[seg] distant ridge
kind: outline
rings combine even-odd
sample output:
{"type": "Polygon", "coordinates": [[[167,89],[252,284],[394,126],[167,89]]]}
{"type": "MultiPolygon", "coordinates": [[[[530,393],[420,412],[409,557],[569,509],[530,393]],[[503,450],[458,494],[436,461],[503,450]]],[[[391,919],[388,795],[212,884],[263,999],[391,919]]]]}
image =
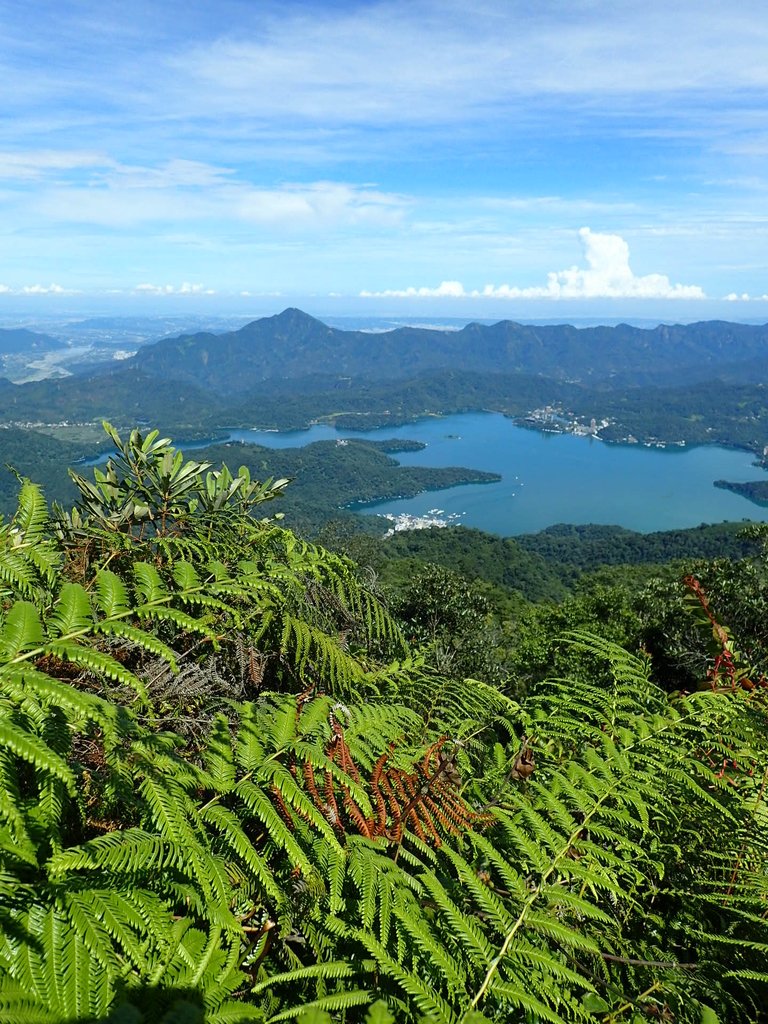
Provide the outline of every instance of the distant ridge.
{"type": "Polygon", "coordinates": [[[594,385],[607,384],[626,386],[688,384],[711,379],[750,383],[768,379],[768,327],[713,321],[646,329],[626,325],[579,328],[567,324],[536,326],[504,321],[488,326],[472,322],[459,331],[409,327],[379,333],[333,328],[298,309],[289,308],[278,314],[255,321],[226,334],[201,333],[163,339],[142,349],[132,360],[143,372],[208,388],[244,392],[263,381],[326,375],[381,380],[403,378],[438,370],[531,374],[594,385]]]}
{"type": "Polygon", "coordinates": [[[60,340],[47,335],[22,328],[0,328],[0,355],[5,355],[44,351],[65,347],[65,343],[60,340]]]}

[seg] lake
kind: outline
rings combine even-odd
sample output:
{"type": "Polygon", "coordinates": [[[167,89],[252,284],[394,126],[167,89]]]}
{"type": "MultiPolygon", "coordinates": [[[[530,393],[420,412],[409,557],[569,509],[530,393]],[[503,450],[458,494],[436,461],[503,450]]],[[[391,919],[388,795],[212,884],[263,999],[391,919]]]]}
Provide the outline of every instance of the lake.
{"type": "Polygon", "coordinates": [[[367,432],[339,431],[324,425],[286,433],[251,430],[233,430],[228,437],[275,448],[300,446],[318,440],[358,437],[371,440],[405,438],[425,442],[425,450],[395,455],[402,465],[460,466],[500,473],[503,479],[499,483],[462,486],[365,507],[365,513],[424,515],[436,506],[447,515],[460,516],[460,523],[505,536],[533,532],[557,523],[588,523],[613,524],[644,532],[688,527],[728,520],[768,520],[768,511],[729,491],[713,487],[716,478],[742,482],[760,479],[763,473],[749,453],[714,447],[652,449],[647,447],[610,445],[597,440],[565,434],[545,434],[516,426],[510,419],[492,412],[425,418],[414,423],[367,432]]]}

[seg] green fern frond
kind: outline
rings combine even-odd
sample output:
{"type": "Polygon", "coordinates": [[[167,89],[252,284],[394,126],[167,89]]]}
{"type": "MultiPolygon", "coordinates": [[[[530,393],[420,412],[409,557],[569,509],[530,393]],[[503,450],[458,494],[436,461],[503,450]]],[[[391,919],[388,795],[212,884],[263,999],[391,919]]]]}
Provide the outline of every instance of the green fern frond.
{"type": "Polygon", "coordinates": [[[37,587],[36,574],[29,558],[24,557],[24,552],[0,548],[0,580],[4,585],[4,591],[15,597],[20,595],[25,598],[30,598],[36,595],[37,587]]]}
{"type": "Polygon", "coordinates": [[[90,671],[133,690],[139,699],[146,702],[148,698],[146,687],[142,680],[115,658],[105,652],[66,640],[62,641],[54,640],[45,645],[44,651],[46,655],[51,655],[63,663],[69,663],[90,671]]]}
{"type": "Polygon", "coordinates": [[[92,630],[93,636],[103,636],[127,641],[134,646],[136,650],[141,650],[165,661],[172,672],[176,673],[179,669],[176,653],[173,648],[149,631],[141,629],[123,621],[112,621],[106,620],[95,623],[92,630]]]}
{"type": "Polygon", "coordinates": [[[295,1019],[301,1012],[314,1011],[345,1011],[354,1007],[369,1004],[371,997],[370,991],[351,989],[347,991],[322,997],[307,1003],[295,1006],[274,1015],[268,1019],[268,1024],[277,1024],[281,1021],[295,1019]]]}
{"type": "Polygon", "coordinates": [[[98,608],[108,620],[125,616],[131,612],[131,605],[127,585],[116,573],[106,569],[101,569],[96,573],[95,584],[95,591],[98,608]]]}
{"type": "MultiPolygon", "coordinates": [[[[530,988],[522,978],[517,984],[509,982],[497,982],[494,986],[494,995],[501,999],[516,1010],[522,1010],[534,1020],[551,1022],[549,1024],[569,1024],[569,1022],[548,1005],[531,993],[530,988]]],[[[586,1020],[590,1018],[586,1014],[582,1019],[586,1020]]]]}
{"type": "Polygon", "coordinates": [[[457,1018],[448,1002],[440,996],[435,987],[422,980],[417,974],[406,969],[398,960],[390,955],[382,944],[370,933],[361,929],[355,929],[352,933],[375,960],[382,975],[393,980],[402,991],[410,998],[421,1013],[445,1024],[456,1024],[457,1018]]]}
{"type": "Polygon", "coordinates": [[[315,964],[294,970],[272,975],[265,980],[255,984],[251,990],[252,994],[257,995],[272,987],[286,983],[291,984],[295,982],[310,979],[337,980],[355,975],[355,968],[345,961],[329,961],[315,964]]]}
{"type": "Polygon", "coordinates": [[[292,863],[306,876],[313,876],[315,869],[311,862],[291,831],[274,808],[271,802],[258,786],[245,779],[238,782],[232,793],[242,800],[247,810],[265,825],[268,830],[271,842],[284,851],[292,863]]]}
{"type": "Polygon", "coordinates": [[[0,665],[0,679],[6,696],[16,701],[36,700],[41,705],[64,709],[73,722],[95,722],[104,730],[105,740],[113,738],[117,716],[115,706],[98,696],[80,691],[68,683],[56,679],[24,661],[0,665]]]}
{"type": "Polygon", "coordinates": [[[58,597],[52,613],[46,620],[47,629],[51,638],[65,637],[83,634],[89,631],[93,625],[93,616],[89,596],[80,584],[65,581],[59,591],[58,597]]]}
{"type": "Polygon", "coordinates": [[[39,739],[32,733],[18,726],[6,717],[0,717],[0,748],[5,748],[43,773],[49,774],[60,780],[72,795],[76,789],[75,776],[65,761],[53,752],[48,745],[39,739]]]}
{"type": "Polygon", "coordinates": [[[156,834],[134,827],[108,833],[94,838],[79,846],[71,846],[50,858],[47,864],[48,874],[52,881],[58,881],[74,872],[89,871],[112,875],[136,875],[142,872],[156,872],[176,863],[179,855],[175,847],[156,834]]]}
{"type": "Polygon", "coordinates": [[[5,616],[0,633],[0,656],[6,661],[11,661],[21,654],[39,646],[43,643],[43,629],[38,611],[34,604],[25,600],[16,600],[5,616]]]}
{"type": "Polygon", "coordinates": [[[264,857],[258,853],[251,840],[243,829],[239,818],[234,812],[219,804],[211,803],[200,811],[202,821],[215,829],[220,842],[229,849],[239,863],[251,872],[259,886],[270,900],[278,907],[286,898],[284,893],[275,881],[272,869],[264,857]]]}
{"type": "Polygon", "coordinates": [[[169,590],[155,566],[150,563],[139,561],[134,561],[132,567],[135,588],[137,596],[141,599],[142,605],[150,606],[165,601],[169,598],[169,590]]]}

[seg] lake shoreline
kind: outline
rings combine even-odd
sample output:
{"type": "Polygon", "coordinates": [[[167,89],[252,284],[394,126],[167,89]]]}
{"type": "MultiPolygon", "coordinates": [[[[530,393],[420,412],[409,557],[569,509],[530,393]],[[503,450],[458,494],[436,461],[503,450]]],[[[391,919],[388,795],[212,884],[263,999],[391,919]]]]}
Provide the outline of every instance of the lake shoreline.
{"type": "Polygon", "coordinates": [[[564,431],[544,432],[503,413],[477,412],[424,417],[365,431],[342,429],[328,423],[317,423],[304,430],[283,431],[235,428],[212,438],[181,441],[178,447],[189,455],[210,446],[246,444],[272,449],[301,449],[316,441],[331,441],[340,446],[355,440],[394,454],[399,465],[429,468],[464,467],[470,479],[411,492],[406,497],[364,497],[341,506],[364,516],[376,514],[421,517],[436,500],[468,526],[506,537],[537,532],[556,523],[615,525],[645,533],[748,518],[768,519],[768,512],[731,488],[714,488],[716,479],[740,485],[755,479],[755,453],[740,448],[711,445],[649,447],[597,439],[564,431]]]}

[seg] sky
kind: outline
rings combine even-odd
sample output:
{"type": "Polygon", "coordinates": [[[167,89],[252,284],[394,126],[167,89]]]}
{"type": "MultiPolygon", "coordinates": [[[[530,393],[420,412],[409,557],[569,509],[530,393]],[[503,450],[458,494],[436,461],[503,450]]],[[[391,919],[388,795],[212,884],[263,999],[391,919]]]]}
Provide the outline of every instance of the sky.
{"type": "Polygon", "coordinates": [[[531,318],[611,317],[768,319],[768,21],[763,0],[643,0],[461,0],[313,0],[150,0],[0,0],[0,319],[15,310],[238,311],[269,313],[294,304],[314,313],[531,318]]]}

